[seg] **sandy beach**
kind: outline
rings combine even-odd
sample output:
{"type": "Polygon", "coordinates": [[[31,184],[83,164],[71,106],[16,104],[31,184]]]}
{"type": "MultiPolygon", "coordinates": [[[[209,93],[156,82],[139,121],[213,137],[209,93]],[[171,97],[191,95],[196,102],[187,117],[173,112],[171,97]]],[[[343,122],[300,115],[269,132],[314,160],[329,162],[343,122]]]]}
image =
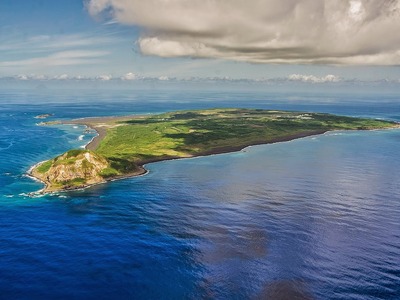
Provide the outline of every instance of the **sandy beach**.
{"type": "Polygon", "coordinates": [[[120,116],[98,117],[90,117],[78,119],[62,122],[62,124],[71,125],[84,125],[91,129],[96,130],[97,134],[85,147],[85,149],[93,151],[97,149],[101,141],[106,135],[108,129],[119,125],[115,123],[117,123],[131,120],[136,119],[144,118],[146,116],[140,115],[129,115],[127,116],[120,116]]]}

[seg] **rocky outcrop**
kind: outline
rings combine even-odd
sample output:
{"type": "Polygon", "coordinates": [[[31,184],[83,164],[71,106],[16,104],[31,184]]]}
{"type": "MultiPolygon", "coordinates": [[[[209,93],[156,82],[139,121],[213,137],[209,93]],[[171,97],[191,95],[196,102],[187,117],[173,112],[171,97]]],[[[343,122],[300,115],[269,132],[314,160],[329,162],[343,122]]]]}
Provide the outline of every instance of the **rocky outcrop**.
{"type": "Polygon", "coordinates": [[[93,152],[86,150],[71,150],[53,159],[53,160],[44,162],[33,168],[31,175],[43,181],[46,185],[45,192],[80,188],[105,181],[104,172],[110,169],[110,164],[105,158],[93,152]]]}

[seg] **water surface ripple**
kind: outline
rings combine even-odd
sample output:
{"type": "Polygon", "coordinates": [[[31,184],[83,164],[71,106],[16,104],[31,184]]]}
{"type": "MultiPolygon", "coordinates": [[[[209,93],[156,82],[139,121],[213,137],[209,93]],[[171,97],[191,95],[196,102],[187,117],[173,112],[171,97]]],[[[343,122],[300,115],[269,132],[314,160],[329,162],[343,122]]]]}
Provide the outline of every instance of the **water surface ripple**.
{"type": "MultiPolygon", "coordinates": [[[[49,112],[63,118],[86,116],[89,102],[65,102],[61,96],[58,102],[48,100],[45,112],[42,106],[0,102],[0,183],[0,299],[364,299],[400,299],[400,191],[398,150],[400,146],[400,131],[334,132],[284,143],[251,147],[236,153],[148,164],[149,175],[118,181],[85,190],[38,198],[28,198],[25,193],[38,189],[41,185],[22,175],[30,165],[88,141],[92,136],[87,135],[80,141],[84,128],[35,126],[34,115],[49,112]]],[[[247,102],[249,95],[243,94],[232,102],[223,102],[224,106],[251,106],[335,112],[347,115],[367,115],[395,119],[400,117],[399,108],[389,101],[380,108],[368,103],[349,107],[340,102],[336,104],[290,105],[271,100],[247,102]]],[[[211,107],[213,102],[163,102],[153,94],[145,106],[133,96],[114,106],[115,98],[93,94],[106,105],[90,110],[92,115],[107,115],[112,107],[114,114],[155,112],[182,108],[211,107]]],[[[205,98],[206,94],[185,95],[179,97],[205,98]]],[[[256,99],[262,99],[263,95],[252,95],[256,99]]]]}

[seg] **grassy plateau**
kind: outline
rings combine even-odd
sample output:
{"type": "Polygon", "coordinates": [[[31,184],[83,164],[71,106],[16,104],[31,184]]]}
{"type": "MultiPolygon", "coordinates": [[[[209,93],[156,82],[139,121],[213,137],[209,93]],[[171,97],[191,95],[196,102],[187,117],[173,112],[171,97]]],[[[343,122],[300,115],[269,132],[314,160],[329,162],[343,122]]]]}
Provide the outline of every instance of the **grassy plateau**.
{"type": "MultiPolygon", "coordinates": [[[[157,115],[107,118],[88,121],[75,121],[93,127],[99,132],[105,132],[96,146],[91,152],[99,159],[105,159],[109,164],[96,173],[105,181],[114,178],[135,175],[143,173],[142,165],[149,162],[211,154],[236,151],[250,145],[284,141],[334,130],[365,130],[398,127],[397,123],[380,120],[339,116],[329,114],[296,112],[255,109],[215,109],[171,112],[157,115]]],[[[50,172],[55,172],[55,166],[63,163],[72,165],[78,156],[83,161],[74,165],[74,169],[86,164],[80,151],[75,153],[70,151],[62,159],[46,161],[34,168],[32,174],[46,183],[47,187],[56,186],[60,189],[67,189],[87,186],[90,178],[80,173],[78,177],[74,177],[73,171],[66,171],[65,181],[77,183],[68,188],[55,180],[46,180],[50,172]]],[[[86,155],[88,162],[90,157],[86,155]]]]}

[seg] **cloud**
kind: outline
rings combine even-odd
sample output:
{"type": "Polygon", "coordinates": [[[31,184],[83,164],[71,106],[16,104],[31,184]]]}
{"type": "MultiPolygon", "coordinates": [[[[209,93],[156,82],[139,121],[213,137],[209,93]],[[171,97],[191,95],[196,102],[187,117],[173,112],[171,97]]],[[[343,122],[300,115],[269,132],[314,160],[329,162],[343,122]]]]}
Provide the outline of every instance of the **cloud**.
{"type": "Polygon", "coordinates": [[[143,54],[165,57],[201,57],[220,58],[259,63],[337,64],[354,65],[400,65],[400,36],[397,31],[400,26],[400,0],[283,0],[279,1],[271,0],[227,0],[212,1],[196,0],[88,0],[87,7],[90,14],[97,17],[104,15],[114,22],[129,25],[134,25],[142,28],[142,37],[137,41],[140,49],[143,54]]]}
{"type": "Polygon", "coordinates": [[[23,74],[20,74],[16,76],[16,79],[21,80],[25,80],[23,81],[28,80],[31,78],[27,75],[23,74]]]}
{"type": "Polygon", "coordinates": [[[320,84],[334,84],[339,87],[348,85],[361,86],[394,86],[398,87],[400,83],[400,79],[385,79],[385,78],[374,80],[347,79],[333,75],[320,76],[303,74],[292,74],[286,77],[282,77],[250,79],[246,78],[216,77],[188,77],[182,78],[163,76],[145,76],[131,72],[118,76],[114,76],[107,74],[102,74],[90,76],[73,75],[62,73],[53,76],[36,74],[22,74],[5,77],[0,76],[0,81],[14,80],[21,81],[44,81],[48,82],[52,81],[87,82],[108,82],[111,84],[117,82],[129,84],[133,81],[142,83],[149,82],[158,82],[185,83],[189,82],[196,83],[204,83],[227,84],[232,83],[236,84],[240,83],[248,85],[268,86],[273,85],[282,85],[291,84],[299,82],[309,85],[320,84]]]}
{"type": "Polygon", "coordinates": [[[72,65],[93,64],[100,62],[100,58],[110,53],[109,52],[103,51],[76,50],[75,50],[65,51],[58,52],[45,56],[38,57],[26,59],[17,60],[9,61],[0,61],[0,67],[24,67],[31,66],[40,68],[46,66],[68,66],[72,65]]]}
{"type": "Polygon", "coordinates": [[[58,69],[59,72],[71,71],[63,69],[64,67],[73,66],[82,66],[100,64],[104,64],[110,57],[111,52],[102,50],[119,40],[112,36],[101,36],[91,35],[87,33],[81,33],[79,34],[70,34],[22,36],[13,34],[7,35],[0,35],[0,70],[6,73],[11,74],[18,72],[26,74],[44,72],[52,74],[58,69]]]}
{"type": "Polygon", "coordinates": [[[121,80],[133,80],[138,79],[138,76],[135,74],[131,72],[130,72],[126,74],[122,76],[121,75],[121,80]]]}
{"type": "Polygon", "coordinates": [[[57,80],[66,80],[70,79],[69,75],[67,74],[63,74],[55,76],[54,75],[54,79],[57,80]]]}
{"type": "Polygon", "coordinates": [[[0,51],[5,51],[20,52],[27,53],[25,52],[35,53],[61,49],[64,50],[76,48],[82,48],[95,46],[99,47],[116,42],[116,38],[110,37],[98,37],[85,34],[65,34],[63,35],[38,35],[29,37],[22,40],[6,41],[8,40],[0,40],[0,51]]]}
{"type": "Polygon", "coordinates": [[[64,74],[55,75],[51,76],[40,74],[21,74],[11,77],[17,80],[21,80],[26,81],[24,80],[41,81],[60,80],[64,81],[71,80],[83,80],[87,79],[86,77],[78,76],[72,76],[64,73],[64,74]]]}
{"type": "Polygon", "coordinates": [[[108,81],[112,79],[112,76],[110,75],[100,75],[98,76],[94,79],[104,81],[108,81]]]}
{"type": "Polygon", "coordinates": [[[323,77],[319,77],[312,75],[290,74],[287,79],[290,81],[298,81],[312,83],[321,83],[334,82],[338,82],[342,80],[337,76],[333,75],[327,75],[323,77]]]}

